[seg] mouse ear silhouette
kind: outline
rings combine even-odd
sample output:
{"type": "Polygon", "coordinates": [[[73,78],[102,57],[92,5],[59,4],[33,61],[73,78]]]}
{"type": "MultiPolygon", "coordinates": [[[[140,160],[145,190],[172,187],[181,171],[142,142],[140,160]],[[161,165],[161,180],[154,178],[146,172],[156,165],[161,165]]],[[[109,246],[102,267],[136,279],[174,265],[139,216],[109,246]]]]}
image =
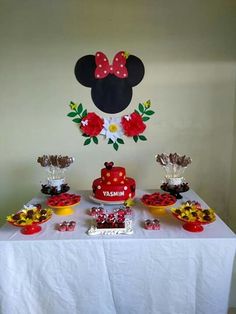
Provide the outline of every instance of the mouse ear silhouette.
{"type": "Polygon", "coordinates": [[[79,83],[87,87],[92,87],[95,81],[95,75],[94,75],[96,67],[95,58],[95,56],[93,55],[86,55],[78,60],[75,66],[74,72],[77,80],[79,81],[79,83]]]}
{"type": "Polygon", "coordinates": [[[114,114],[123,111],[131,102],[133,92],[131,87],[138,85],[144,77],[144,66],[141,60],[137,57],[129,54],[123,51],[119,51],[115,56],[111,65],[105,54],[101,52],[98,52],[94,55],[88,55],[84,56],[77,61],[74,72],[76,77],[80,84],[91,88],[91,96],[95,106],[104,112],[114,114]]]}
{"type": "Polygon", "coordinates": [[[126,62],[126,66],[128,71],[128,75],[127,80],[131,87],[138,85],[142,80],[144,76],[145,70],[143,62],[137,57],[133,55],[129,55],[126,62]]]}

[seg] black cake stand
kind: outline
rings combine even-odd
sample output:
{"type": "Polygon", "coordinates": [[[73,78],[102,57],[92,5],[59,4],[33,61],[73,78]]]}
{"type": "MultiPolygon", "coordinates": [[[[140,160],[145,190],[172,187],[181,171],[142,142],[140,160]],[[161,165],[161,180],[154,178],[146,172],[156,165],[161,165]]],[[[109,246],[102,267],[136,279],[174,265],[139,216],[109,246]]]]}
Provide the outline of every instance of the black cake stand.
{"type": "Polygon", "coordinates": [[[189,190],[189,188],[188,183],[182,183],[181,185],[169,186],[168,183],[164,183],[161,185],[161,189],[166,192],[167,192],[176,197],[176,199],[182,199],[183,196],[179,193],[183,193],[189,190]]]}

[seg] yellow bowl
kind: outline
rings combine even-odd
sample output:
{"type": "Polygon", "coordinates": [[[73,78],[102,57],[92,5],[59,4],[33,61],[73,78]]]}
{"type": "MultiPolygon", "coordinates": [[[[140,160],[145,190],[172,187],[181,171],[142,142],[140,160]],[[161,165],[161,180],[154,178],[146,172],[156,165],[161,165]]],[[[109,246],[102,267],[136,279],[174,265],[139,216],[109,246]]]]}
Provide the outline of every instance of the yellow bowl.
{"type": "Polygon", "coordinates": [[[148,207],[149,210],[152,215],[156,216],[165,215],[167,213],[166,209],[170,206],[158,206],[150,205],[146,205],[144,206],[148,207]]]}
{"type": "Polygon", "coordinates": [[[63,206],[53,206],[47,205],[50,206],[52,208],[53,208],[55,214],[58,215],[65,216],[74,214],[75,211],[73,210],[75,209],[71,208],[79,204],[80,202],[74,204],[73,205],[63,206]]]}

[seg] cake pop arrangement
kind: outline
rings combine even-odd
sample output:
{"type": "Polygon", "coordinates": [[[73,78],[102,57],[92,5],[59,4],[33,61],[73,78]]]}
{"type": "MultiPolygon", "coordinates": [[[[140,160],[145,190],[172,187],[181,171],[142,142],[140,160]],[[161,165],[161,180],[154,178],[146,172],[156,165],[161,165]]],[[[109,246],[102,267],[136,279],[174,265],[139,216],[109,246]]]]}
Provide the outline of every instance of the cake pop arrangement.
{"type": "Polygon", "coordinates": [[[192,162],[191,158],[186,156],[187,155],[180,156],[180,155],[176,153],[172,153],[168,154],[163,153],[155,156],[157,162],[161,165],[165,172],[165,181],[162,185],[161,187],[163,190],[168,192],[175,196],[178,200],[179,199],[183,197],[179,194],[185,192],[189,189],[188,183],[184,182],[184,178],[183,175],[185,171],[188,166],[192,162]]]}
{"type": "MultiPolygon", "coordinates": [[[[114,208],[113,211],[113,213],[120,215],[120,216],[131,215],[133,214],[131,207],[127,206],[124,205],[124,206],[118,208],[114,208]]],[[[90,209],[89,210],[89,215],[93,217],[96,217],[107,214],[104,208],[105,207],[100,206],[98,207],[93,207],[90,209]]]]}
{"type": "Polygon", "coordinates": [[[115,208],[111,211],[107,212],[103,207],[92,207],[89,212],[90,215],[95,218],[92,221],[91,227],[88,231],[88,235],[99,235],[103,234],[104,235],[127,234],[132,234],[133,232],[131,214],[133,213],[131,207],[123,205],[123,207],[115,208]]]}
{"type": "Polygon", "coordinates": [[[57,155],[43,155],[42,157],[38,157],[37,161],[42,167],[46,169],[47,173],[47,184],[43,184],[41,189],[42,193],[52,195],[54,195],[62,193],[67,192],[70,188],[66,182],[65,184],[65,172],[68,167],[74,162],[74,158],[72,157],[57,155]]]}

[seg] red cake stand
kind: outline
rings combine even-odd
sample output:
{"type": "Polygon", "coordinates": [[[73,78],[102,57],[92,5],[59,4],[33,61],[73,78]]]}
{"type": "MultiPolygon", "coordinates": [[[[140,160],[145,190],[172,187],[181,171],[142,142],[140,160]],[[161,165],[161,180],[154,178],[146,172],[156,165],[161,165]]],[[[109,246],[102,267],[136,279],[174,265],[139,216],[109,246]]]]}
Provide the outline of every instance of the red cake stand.
{"type": "Polygon", "coordinates": [[[184,222],[183,227],[186,231],[193,232],[202,232],[204,230],[203,225],[206,225],[211,223],[215,221],[216,218],[214,216],[214,219],[208,222],[203,222],[198,220],[194,221],[189,221],[185,219],[179,218],[178,215],[177,215],[172,212],[172,215],[177,219],[183,222],[184,222]]]}
{"type": "Polygon", "coordinates": [[[23,225],[8,221],[10,224],[16,227],[20,227],[21,228],[20,232],[25,235],[31,235],[40,232],[42,228],[41,228],[40,224],[42,224],[49,220],[51,217],[50,215],[50,217],[40,222],[32,222],[31,224],[27,225],[23,225]]]}

